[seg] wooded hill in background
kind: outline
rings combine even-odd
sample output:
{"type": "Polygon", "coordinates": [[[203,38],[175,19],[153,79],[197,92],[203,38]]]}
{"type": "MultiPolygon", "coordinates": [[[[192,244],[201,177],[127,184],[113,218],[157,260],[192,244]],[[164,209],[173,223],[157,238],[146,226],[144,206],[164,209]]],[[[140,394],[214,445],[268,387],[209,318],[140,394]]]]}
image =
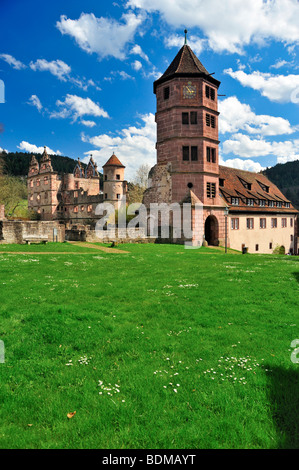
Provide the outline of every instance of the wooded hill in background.
{"type": "Polygon", "coordinates": [[[299,160],[285,163],[283,164],[278,164],[273,167],[265,169],[262,173],[270,179],[283,193],[292,203],[299,211],[299,160]]]}
{"type": "MultiPolygon", "coordinates": [[[[15,176],[24,177],[28,175],[29,167],[30,162],[33,154],[37,159],[40,163],[41,154],[32,153],[14,152],[7,153],[3,152],[0,156],[1,156],[4,162],[4,170],[8,175],[15,176]]],[[[58,172],[59,174],[66,173],[73,173],[77,161],[73,159],[66,156],[50,155],[52,164],[53,170],[58,172]]],[[[85,169],[87,165],[81,162],[82,165],[85,169]]],[[[100,177],[102,181],[102,176],[100,173],[100,177]]]]}

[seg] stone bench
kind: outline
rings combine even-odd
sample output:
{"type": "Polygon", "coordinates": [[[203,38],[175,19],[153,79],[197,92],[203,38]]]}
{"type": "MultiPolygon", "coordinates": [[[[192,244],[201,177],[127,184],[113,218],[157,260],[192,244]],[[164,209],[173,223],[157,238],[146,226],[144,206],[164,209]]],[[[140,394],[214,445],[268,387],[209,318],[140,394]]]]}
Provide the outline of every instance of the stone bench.
{"type": "Polygon", "coordinates": [[[46,236],[23,236],[23,240],[27,243],[25,244],[38,243],[44,243],[44,244],[48,242],[48,237],[46,236]]]}

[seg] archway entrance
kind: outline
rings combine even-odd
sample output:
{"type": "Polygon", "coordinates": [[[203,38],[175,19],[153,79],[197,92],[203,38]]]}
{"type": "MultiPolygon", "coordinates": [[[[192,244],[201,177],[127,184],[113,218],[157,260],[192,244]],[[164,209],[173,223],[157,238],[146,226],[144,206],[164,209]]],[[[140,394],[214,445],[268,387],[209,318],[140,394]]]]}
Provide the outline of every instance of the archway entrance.
{"type": "Polygon", "coordinates": [[[216,217],[214,216],[208,216],[205,222],[205,240],[207,241],[208,245],[218,246],[219,242],[218,238],[219,236],[218,221],[216,217]]]}

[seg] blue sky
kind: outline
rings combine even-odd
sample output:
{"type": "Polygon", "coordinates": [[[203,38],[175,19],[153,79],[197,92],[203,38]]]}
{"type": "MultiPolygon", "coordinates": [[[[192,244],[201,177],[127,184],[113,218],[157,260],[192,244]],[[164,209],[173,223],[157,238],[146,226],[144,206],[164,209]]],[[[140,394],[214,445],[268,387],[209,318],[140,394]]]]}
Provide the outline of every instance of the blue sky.
{"type": "Polygon", "coordinates": [[[0,78],[5,84],[5,103],[0,103],[0,148],[10,151],[42,151],[44,144],[51,151],[86,161],[91,152],[101,168],[114,151],[127,168],[125,177],[132,179],[137,168],[142,164],[155,165],[156,155],[155,150],[156,130],[154,121],[155,105],[153,83],[166,69],[184,42],[184,29],[188,28],[188,43],[207,69],[221,82],[219,93],[226,95],[219,99],[220,121],[220,161],[227,165],[254,171],[288,161],[299,159],[299,65],[297,56],[299,43],[299,2],[295,0],[253,0],[246,2],[238,0],[126,0],[113,2],[107,1],[78,0],[42,2],[38,0],[0,0],[0,78]]]}

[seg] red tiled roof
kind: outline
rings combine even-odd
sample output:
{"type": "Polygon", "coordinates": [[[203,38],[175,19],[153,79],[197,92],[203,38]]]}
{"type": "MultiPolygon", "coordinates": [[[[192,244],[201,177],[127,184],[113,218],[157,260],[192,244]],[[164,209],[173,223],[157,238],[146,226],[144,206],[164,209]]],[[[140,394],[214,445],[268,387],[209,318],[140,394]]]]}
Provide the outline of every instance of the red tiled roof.
{"type": "Polygon", "coordinates": [[[240,211],[277,212],[281,211],[286,212],[298,212],[291,203],[283,194],[276,185],[271,182],[266,176],[261,173],[256,173],[223,166],[219,166],[219,179],[224,179],[224,186],[219,187],[220,192],[225,201],[229,205],[230,211],[240,211]],[[259,200],[272,201],[286,203],[290,203],[290,207],[288,208],[284,206],[280,208],[276,207],[262,206],[259,205],[259,200]],[[239,205],[231,205],[231,197],[239,198],[239,205]],[[254,199],[254,206],[247,206],[247,199],[254,199]],[[250,189],[245,187],[242,181],[251,185],[250,189]],[[268,192],[263,190],[262,186],[268,187],[268,192]]]}
{"type": "Polygon", "coordinates": [[[125,168],[125,167],[116,156],[114,153],[109,159],[103,166],[103,168],[107,166],[115,166],[125,168]]]}

